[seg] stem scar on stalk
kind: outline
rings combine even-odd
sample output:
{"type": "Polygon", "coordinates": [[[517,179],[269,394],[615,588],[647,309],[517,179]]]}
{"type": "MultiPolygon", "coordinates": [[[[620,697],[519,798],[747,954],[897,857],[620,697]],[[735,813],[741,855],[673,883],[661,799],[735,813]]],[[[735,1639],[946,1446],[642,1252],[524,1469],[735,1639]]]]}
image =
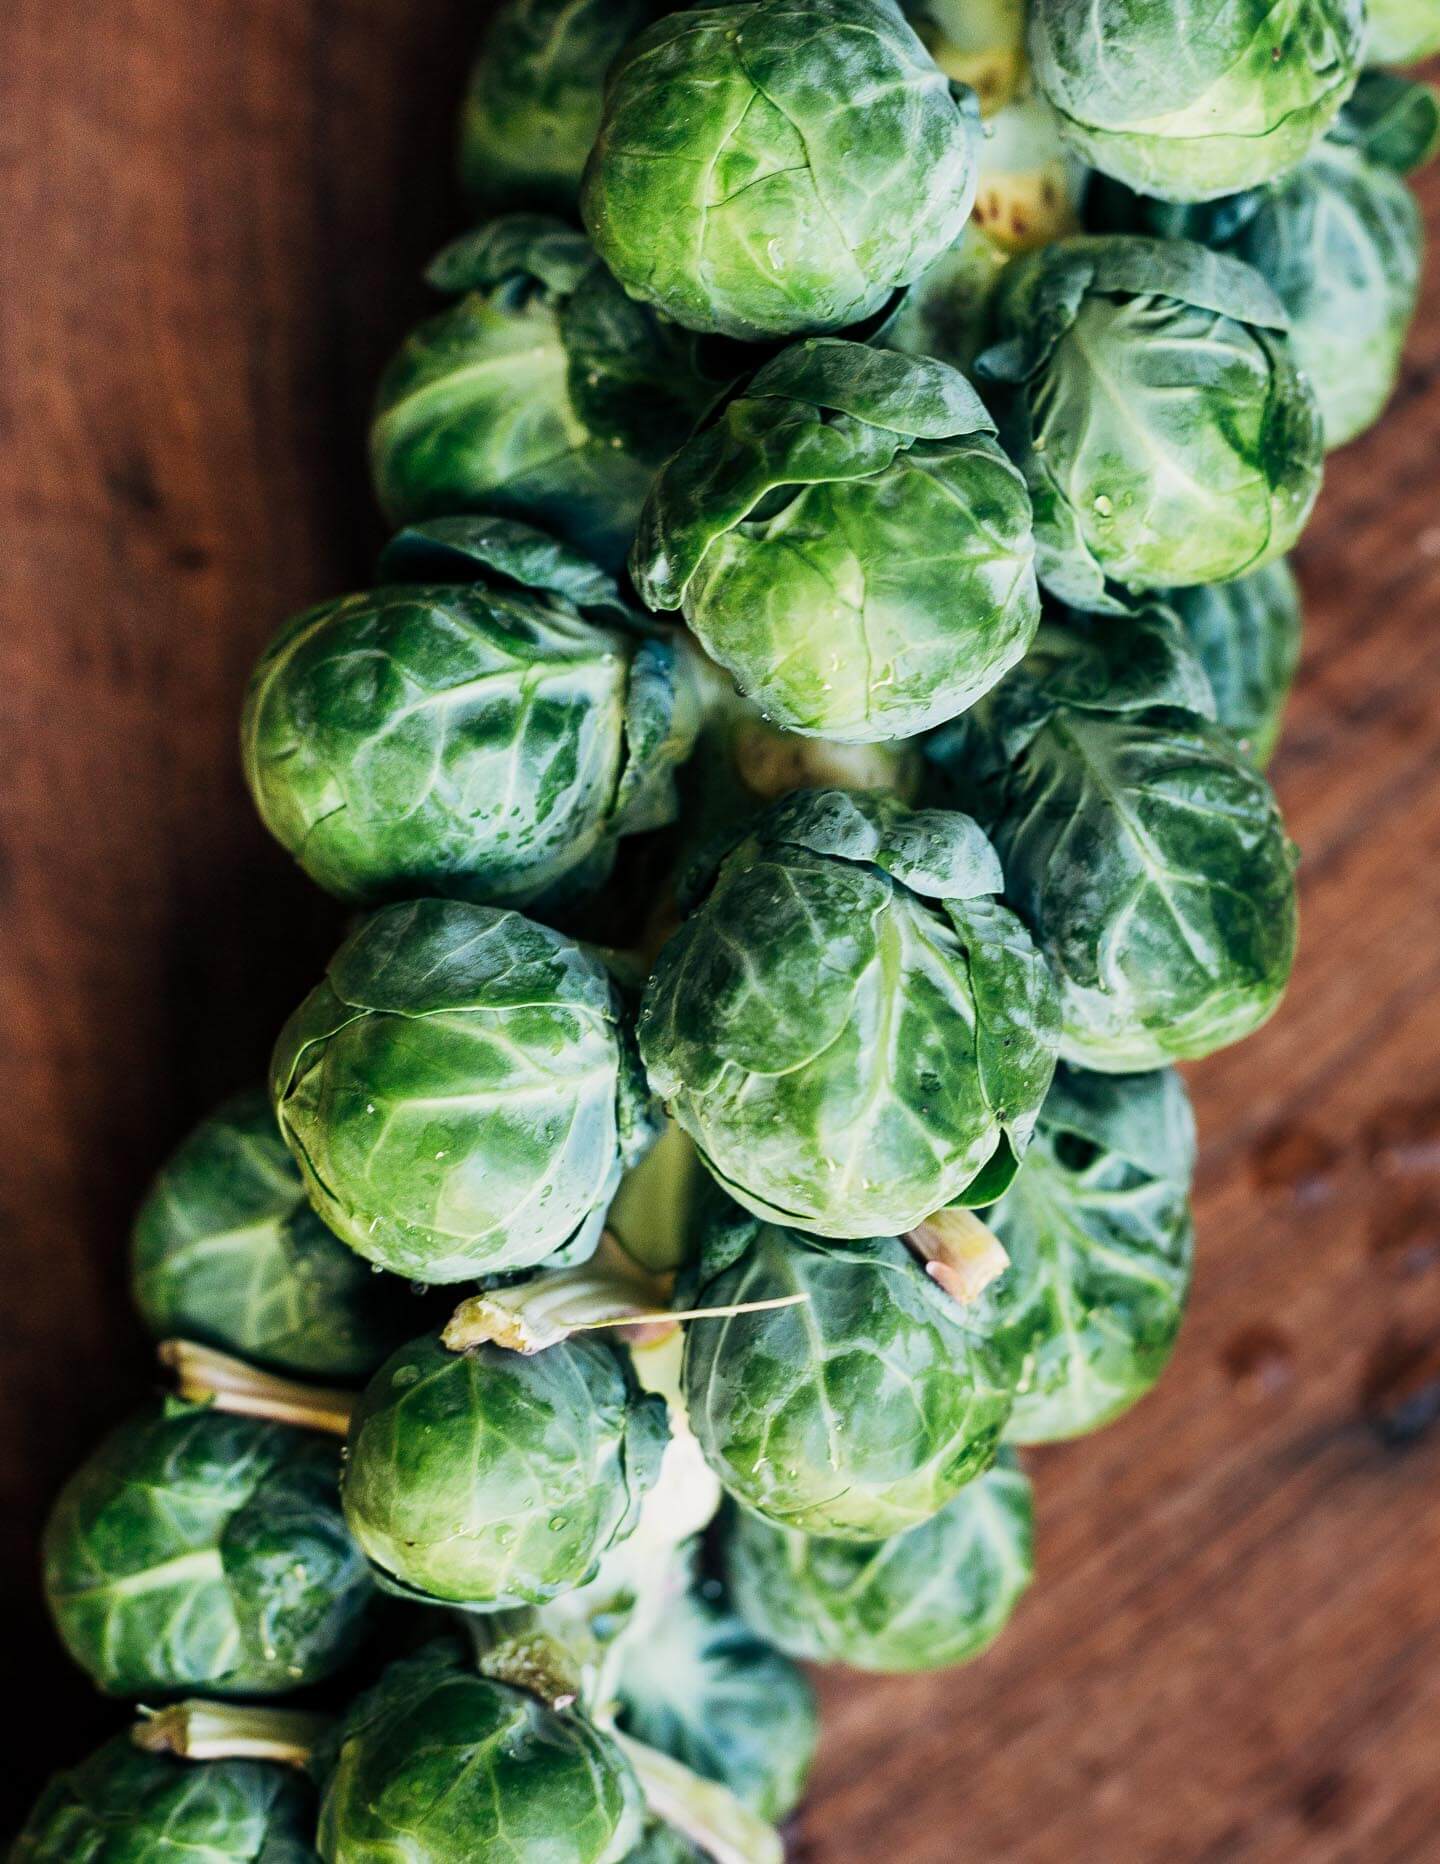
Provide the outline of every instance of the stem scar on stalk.
{"type": "Polygon", "coordinates": [[[1008,1269],[1011,1260],[1002,1244],[990,1229],[967,1208],[943,1208],[904,1236],[904,1241],[925,1264],[926,1273],[948,1295],[961,1306],[971,1304],[1008,1269]]]}
{"type": "Polygon", "coordinates": [[[187,1402],[212,1405],[218,1410],[345,1437],[355,1402],[354,1394],[330,1388],[314,1387],[261,1372],[241,1360],[193,1342],[178,1339],[162,1342],[156,1350],[159,1363],[176,1374],[176,1395],[187,1402]]]}
{"type": "Polygon", "coordinates": [[[133,1744],[143,1751],[196,1761],[219,1759],[248,1759],[276,1762],[304,1769],[329,1724],[325,1716],[298,1711],[219,1704],[198,1699],[179,1702],[159,1711],[140,1707],[139,1718],[130,1731],[133,1744]]]}
{"type": "Polygon", "coordinates": [[[806,1293],[726,1307],[677,1310],[671,1307],[675,1278],[673,1273],[653,1273],[642,1268],[608,1230],[589,1263],[535,1278],[516,1287],[488,1291],[465,1299],[441,1332],[442,1344],[456,1353],[487,1343],[527,1355],[538,1353],[578,1333],[614,1328],[632,1345],[654,1344],[682,1321],[727,1317],[794,1306],[811,1299],[806,1293]]]}

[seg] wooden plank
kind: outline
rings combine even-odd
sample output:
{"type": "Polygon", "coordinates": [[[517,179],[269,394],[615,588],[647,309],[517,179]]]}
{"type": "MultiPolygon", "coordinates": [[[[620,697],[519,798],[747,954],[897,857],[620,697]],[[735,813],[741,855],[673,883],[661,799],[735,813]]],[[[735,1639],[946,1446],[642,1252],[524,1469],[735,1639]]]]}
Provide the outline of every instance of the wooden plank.
{"type": "MultiPolygon", "coordinates": [[[[55,1483],[148,1376],[123,1291],[125,1223],[149,1171],[199,1110],[261,1070],[272,1031],[332,940],[338,917],[295,879],[252,821],[235,767],[234,720],[252,655],[285,612],[363,577],[377,535],[363,481],[364,412],[379,360],[421,301],[413,274],[456,215],[446,179],[451,112],[476,11],[437,0],[11,0],[0,12],[0,786],[3,1016],[14,1081],[0,1103],[8,1404],[0,1434],[0,1534],[9,1700],[26,1704],[2,1784],[13,1817],[51,1762],[109,1722],[56,1652],[37,1602],[34,1537],[55,1483]]],[[[1440,1593],[1440,1437],[1422,1427],[1440,1403],[1440,701],[1440,282],[1435,275],[1390,422],[1336,459],[1300,564],[1310,611],[1306,661],[1277,780],[1304,858],[1304,949],[1289,1004],[1261,1037],[1192,1071],[1204,1136],[1197,1296],[1173,1369],[1153,1398],[1107,1434],[1037,1456],[1041,1578],[1006,1639],[968,1672],[916,1679],[825,1678],[827,1740],[796,1848],[812,1864],[1191,1860],[1426,1860],[1440,1852],[1440,1593]]],[[[1423,184],[1432,230],[1440,220],[1440,176],[1423,184]]]]}

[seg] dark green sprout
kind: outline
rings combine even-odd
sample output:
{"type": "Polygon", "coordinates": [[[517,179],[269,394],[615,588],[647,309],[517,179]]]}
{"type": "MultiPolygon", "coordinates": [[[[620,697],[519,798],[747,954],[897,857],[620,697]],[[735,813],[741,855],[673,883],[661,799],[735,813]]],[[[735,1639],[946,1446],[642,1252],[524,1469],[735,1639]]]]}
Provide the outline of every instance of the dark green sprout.
{"type": "Polygon", "coordinates": [[[1302,613],[1299,588],[1288,564],[1282,559],[1232,583],[1170,592],[1167,599],[1183,626],[1213,691],[1218,722],[1234,735],[1243,753],[1258,769],[1266,767],[1275,749],[1301,651],[1302,613]]]}
{"type": "Polygon", "coordinates": [[[638,1158],[654,1136],[624,1009],[608,971],[593,953],[518,914],[452,901],[429,900],[383,908],[363,923],[331,961],[325,980],[297,1010],[281,1033],[272,1064],[272,1099],[318,1212],[356,1251],[382,1266],[429,1282],[452,1282],[533,1265],[562,1251],[581,1258],[592,1250],[625,1165],[638,1158]]]}
{"type": "Polygon", "coordinates": [[[839,330],[876,312],[895,289],[919,276],[958,236],[973,202],[976,176],[974,114],[967,94],[952,89],[892,0],[754,0],[679,11],[661,20],[628,46],[612,70],[600,132],[585,175],[581,211],[602,258],[626,289],[689,328],[751,340],[839,330]]]}
{"type": "Polygon", "coordinates": [[[340,1513],[338,1447],[317,1436],[281,1425],[172,1401],[140,1413],[113,1433],[63,1488],[47,1523],[43,1548],[45,1591],[52,1618],[71,1656],[107,1694],[148,1697],[197,1690],[214,1695],[276,1695],[335,1673],[349,1659],[363,1635],[374,1588],[340,1513]]]}
{"type": "Polygon", "coordinates": [[[571,549],[509,519],[443,519],[399,534],[381,560],[382,587],[309,609],[287,624],[262,656],[252,678],[242,728],[245,774],[264,823],[320,886],[357,904],[436,893],[496,905],[563,904],[607,878],[621,836],[664,826],[675,814],[674,768],[690,748],[698,721],[688,654],[623,602],[612,579],[571,549]]]}
{"type": "Polygon", "coordinates": [[[1037,85],[1060,116],[1065,133],[1088,163],[1139,190],[1170,200],[1204,200],[1264,182],[1294,166],[1331,124],[1358,77],[1365,34],[1365,0],[1202,0],[1180,7],[1167,0],[1031,0],[1028,48],[1037,85]]]}
{"type": "Polygon", "coordinates": [[[318,1842],[325,1864],[392,1864],[402,1858],[439,1864],[620,1864],[641,1840],[645,1818],[639,1784],[618,1747],[576,1708],[552,1709],[530,1694],[478,1674],[444,1646],[433,1646],[393,1665],[349,1711],[321,1771],[325,1771],[318,1842]]]}
{"type": "Polygon", "coordinates": [[[367,1376],[424,1317],[404,1284],[380,1279],[320,1221],[307,1199],[301,1176],[282,1139],[266,1096],[259,1089],[228,1102],[190,1134],[157,1175],[137,1215],[131,1242],[135,1300],[147,1328],[157,1340],[181,1337],[211,1345],[277,1371],[343,1379],[367,1376]]]}
{"type": "Polygon", "coordinates": [[[127,1735],[109,1741],[80,1765],[52,1777],[8,1855],[12,1864],[319,1864],[313,1841],[315,1814],[312,1791],[302,1775],[287,1766],[243,1760],[189,1762],[141,1751],[127,1735]]]}
{"type": "Polygon", "coordinates": [[[1020,1445],[1071,1438],[1097,1429],[1125,1412],[1151,1389],[1170,1359],[1188,1294],[1194,1244],[1189,1194],[1195,1151],[1194,1123],[1182,1081],[1173,1071],[1112,1077],[1061,1068],[1045,1105],[1031,1150],[1010,1190],[985,1218],[1009,1254],[1010,1266],[981,1296],[975,1321],[1001,1353],[1022,1367],[1006,1438],[1020,1445]]]}
{"type": "Polygon", "coordinates": [[[662,951],[644,998],[638,1035],[651,1083],[731,1195],[761,1216],[826,1235],[859,1238],[903,1234],[949,1203],[992,1201],[1012,1175],[1053,1072],[1056,1026],[1053,982],[1018,919],[997,901],[1003,882],[996,854],[971,819],[946,811],[912,811],[886,797],[809,791],[773,806],[725,860],[704,901],[662,951]]]}
{"type": "Polygon", "coordinates": [[[1293,962],[1297,929],[1295,857],[1272,791],[1213,716],[1214,696],[1174,614],[1156,606],[1133,614],[1069,619],[1068,626],[1043,628],[1032,656],[988,702],[931,741],[930,754],[943,775],[942,793],[974,809],[993,839],[1004,868],[1006,895],[1038,941],[1060,985],[1063,1058],[1089,1068],[1125,1074],[1206,1055],[1253,1032],[1279,1005],[1293,962]]]}
{"type": "Polygon", "coordinates": [[[832,338],[793,345],[759,370],[741,394],[669,461],[657,478],[641,518],[631,566],[642,597],[654,608],[682,609],[694,633],[766,718],[793,732],[866,743],[912,736],[965,709],[1025,653],[1039,619],[1029,501],[1021,477],[997,444],[993,422],[966,379],[943,363],[832,338]]]}
{"type": "Polygon", "coordinates": [[[665,0],[503,0],[491,13],[483,49],[472,71],[461,118],[459,164],[466,191],[489,211],[539,207],[570,216],[575,212],[582,173],[599,128],[607,70],[627,41],[666,10],[665,0]]]}
{"type": "Polygon", "coordinates": [[[982,1653],[1002,1633],[1034,1572],[1030,1483],[1008,1454],[926,1523],[878,1544],[817,1537],[781,1528],[744,1513],[732,1516],[726,1552],[727,1577],[737,1609],[757,1633],[795,1658],[887,1673],[934,1670],[967,1662],[982,1653]]]}
{"type": "Polygon", "coordinates": [[[1363,75],[1332,134],[1333,140],[1356,149],[1368,160],[1408,177],[1424,167],[1440,152],[1440,90],[1431,84],[1412,81],[1392,74],[1371,71],[1363,75]]]}
{"type": "Polygon", "coordinates": [[[1242,262],[1189,241],[1110,235],[1067,239],[1016,260],[1005,274],[996,307],[995,343],[979,357],[978,373],[993,384],[1002,438],[1024,471],[1032,499],[1040,580],[1054,595],[1085,610],[1119,605],[1113,589],[1140,591],[1221,581],[1244,574],[1290,549],[1308,517],[1320,484],[1322,445],[1319,409],[1285,339],[1289,318],[1269,284],[1242,262]]]}
{"type": "Polygon", "coordinates": [[[726,1205],[713,1209],[687,1306],[718,1309],[804,1296],[794,1305],[690,1323],[686,1336],[684,1389],[690,1424],[708,1461],[732,1496],[767,1520],[811,1534],[870,1541],[901,1533],[929,1519],[994,1461],[1011,1408],[1019,1365],[971,1321],[970,1311],[940,1289],[901,1242],[893,1237],[837,1244],[785,1230],[726,1205]]]}
{"type": "Polygon", "coordinates": [[[632,1534],[643,1497],[656,1481],[667,1436],[664,1399],[641,1392],[626,1356],[602,1339],[582,1335],[529,1357],[488,1344],[455,1353],[428,1335],[399,1350],[371,1381],[353,1414],[343,1477],[345,1519],[384,1583],[406,1594],[490,1609],[549,1600],[593,1578],[602,1555],[632,1534]]]}
{"type": "Polygon", "coordinates": [[[1342,446],[1376,422],[1394,390],[1419,293],[1425,236],[1419,208],[1402,176],[1429,155],[1425,139],[1434,133],[1434,97],[1427,87],[1378,77],[1367,77],[1333,133],[1291,172],[1264,187],[1198,207],[1178,207],[1137,197],[1113,186],[1096,191],[1091,220],[1167,237],[1193,240],[1250,264],[1273,289],[1288,318],[1291,354],[1316,395],[1327,448],[1342,446]]]}
{"type": "Polygon", "coordinates": [[[539,215],[515,215],[485,225],[446,248],[431,265],[427,280],[454,303],[412,332],[381,377],[371,431],[371,465],[380,505],[395,524],[468,512],[489,512],[540,524],[611,569],[623,562],[650,480],[722,388],[692,339],[625,296],[579,232],[539,215]]]}

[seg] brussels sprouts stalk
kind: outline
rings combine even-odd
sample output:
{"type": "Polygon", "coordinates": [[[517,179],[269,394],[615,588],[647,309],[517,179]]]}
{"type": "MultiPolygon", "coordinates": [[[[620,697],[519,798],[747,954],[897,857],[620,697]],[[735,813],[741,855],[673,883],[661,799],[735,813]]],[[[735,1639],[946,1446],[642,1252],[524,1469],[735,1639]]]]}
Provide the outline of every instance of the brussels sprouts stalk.
{"type": "Polygon", "coordinates": [[[595,1680],[602,1670],[603,1652],[598,1640],[584,1622],[566,1623],[563,1639],[539,1625],[534,1610],[521,1611],[464,1615],[463,1623],[470,1638],[477,1668],[481,1674],[538,1698],[552,1709],[561,1710],[596,1699],[595,1680]]]}
{"type": "Polygon", "coordinates": [[[957,1207],[939,1210],[903,1238],[925,1265],[927,1274],[959,1305],[967,1305],[977,1300],[987,1287],[1007,1271],[1011,1259],[998,1238],[971,1210],[957,1207]]]}
{"type": "Polygon", "coordinates": [[[880,790],[909,799],[919,790],[920,759],[910,743],[848,743],[786,731],[766,720],[757,705],[738,692],[729,676],[692,636],[684,636],[694,689],[699,693],[702,719],[695,760],[701,776],[698,802],[710,812],[726,807],[747,813],[803,788],[880,790]]]}
{"type": "Polygon", "coordinates": [[[692,1140],[677,1123],[667,1120],[655,1145],[625,1175],[606,1217],[606,1231],[637,1266],[658,1276],[678,1269],[692,1251],[692,1208],[697,1187],[704,1175],[692,1140]]]}
{"type": "Polygon", "coordinates": [[[718,1864],[782,1864],[783,1848],[778,1834],[725,1787],[697,1775],[681,1763],[611,1727],[608,1731],[632,1766],[651,1812],[688,1838],[718,1864]]]}
{"type": "Polygon", "coordinates": [[[673,1289],[673,1275],[654,1275],[641,1268],[608,1231],[590,1262],[535,1279],[516,1287],[489,1291],[463,1300],[442,1332],[442,1343],[456,1353],[487,1343],[530,1356],[558,1344],[577,1333],[611,1328],[636,1329],[642,1339],[653,1338],[653,1329],[668,1331],[681,1321],[722,1317],[796,1305],[809,1298],[803,1294],[729,1307],[674,1310],[667,1305],[673,1289]]]}
{"type": "Polygon", "coordinates": [[[160,1711],[140,1710],[141,1718],[131,1729],[132,1742],[142,1750],[197,1761],[232,1759],[264,1760],[306,1769],[317,1744],[329,1727],[328,1717],[304,1712],[243,1705],[231,1705],[196,1699],[183,1701],[160,1711]]]}
{"type": "Polygon", "coordinates": [[[187,1340],[163,1341],[156,1350],[160,1363],[175,1373],[177,1396],[191,1403],[212,1405],[223,1412],[269,1420],[344,1438],[355,1402],[353,1394],[283,1379],[258,1371],[239,1359],[187,1340]]]}

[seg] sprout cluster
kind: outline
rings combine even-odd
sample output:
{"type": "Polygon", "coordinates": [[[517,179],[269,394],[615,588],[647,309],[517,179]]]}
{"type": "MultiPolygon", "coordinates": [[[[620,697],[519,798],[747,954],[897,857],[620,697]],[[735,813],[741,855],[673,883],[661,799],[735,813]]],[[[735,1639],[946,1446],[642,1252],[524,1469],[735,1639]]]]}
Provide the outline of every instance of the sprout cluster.
{"type": "Polygon", "coordinates": [[[1251,1035],[1280,1005],[1297,948],[1296,856],[1267,776],[1301,649],[1300,590],[1289,566],[1331,451],[1375,422],[1393,391],[1417,297],[1423,234],[1406,178],[1440,146],[1440,98],[1389,70],[1440,45],[1431,1],[1047,0],[503,0],[465,95],[459,166],[480,218],[429,269],[446,306],[402,340],[378,387],[369,445],[377,500],[396,530],[369,585],[285,622],[254,668],[241,722],[244,778],[278,846],[355,917],[274,1045],[268,1089],[225,1102],[163,1163],[133,1226],[132,1290],[172,1384],[105,1440],[60,1493],[44,1535],[44,1590],[60,1641],[100,1690],[142,1706],[138,1726],[50,1782],[15,1845],[14,1859],[239,1864],[778,1864],[818,1739],[807,1661],[898,1674],[975,1661],[1004,1630],[1033,1577],[1032,1485],[1016,1451],[1114,1425],[1156,1385],[1179,1339],[1194,1263],[1194,1119],[1174,1067],[1251,1035]]]}

